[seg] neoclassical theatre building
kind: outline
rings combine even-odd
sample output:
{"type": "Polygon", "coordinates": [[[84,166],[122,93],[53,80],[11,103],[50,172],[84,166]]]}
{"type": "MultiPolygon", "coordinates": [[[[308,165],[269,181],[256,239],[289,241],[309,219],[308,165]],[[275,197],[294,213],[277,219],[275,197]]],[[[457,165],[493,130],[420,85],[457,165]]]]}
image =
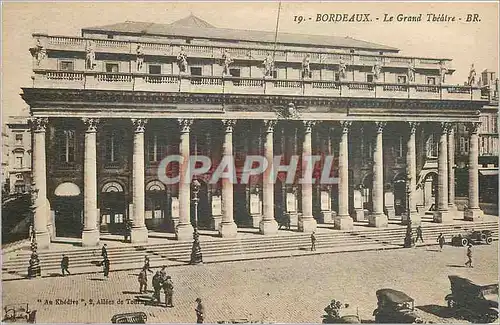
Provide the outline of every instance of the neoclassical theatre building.
{"type": "MultiPolygon", "coordinates": [[[[240,30],[217,28],[193,15],[170,24],[131,22],[82,29],[80,37],[33,34],[33,84],[23,89],[22,97],[30,106],[33,137],[33,176],[36,189],[34,222],[39,247],[48,247],[55,236],[81,237],[83,246],[97,246],[101,233],[121,233],[125,222],[130,219],[132,244],[148,241],[148,231],[174,232],[179,240],[191,239],[196,215],[199,228],[218,230],[222,237],[236,236],[238,228],[257,227],[264,236],[278,232],[277,219],[286,217],[298,231],[312,232],[319,223],[332,223],[336,229],[350,229],[355,221],[363,221],[374,227],[385,227],[392,218],[417,224],[426,213],[437,223],[451,222],[454,211],[454,130],[457,123],[467,123],[469,132],[469,203],[464,215],[469,221],[481,218],[478,199],[478,132],[480,111],[483,104],[479,87],[447,83],[453,71],[450,59],[402,56],[396,48],[344,37],[279,33],[276,42],[274,32],[240,30]],[[163,184],[158,175],[158,167],[165,156],[208,155],[215,166],[225,155],[234,155],[237,167],[241,167],[246,155],[282,156],[281,164],[288,164],[292,155],[310,155],[335,156],[331,174],[339,178],[338,184],[289,184],[281,177],[274,183],[263,177],[252,177],[248,184],[223,180],[211,185],[208,174],[200,176],[199,203],[195,214],[191,184],[163,184]]],[[[169,171],[175,174],[187,169],[185,164],[172,165],[169,171]]]]}

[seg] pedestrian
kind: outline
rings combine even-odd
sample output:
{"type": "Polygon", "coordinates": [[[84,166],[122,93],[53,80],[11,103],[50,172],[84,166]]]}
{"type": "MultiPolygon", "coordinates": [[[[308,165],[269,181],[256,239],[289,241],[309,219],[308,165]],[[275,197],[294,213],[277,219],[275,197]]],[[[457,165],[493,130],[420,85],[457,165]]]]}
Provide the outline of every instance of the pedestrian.
{"type": "Polygon", "coordinates": [[[445,239],[442,233],[440,233],[437,239],[437,243],[438,241],[440,248],[440,250],[441,252],[445,243],[445,239]]]}
{"type": "Polygon", "coordinates": [[[197,320],[197,323],[203,323],[204,319],[204,314],[205,312],[204,307],[200,298],[198,298],[194,301],[197,302],[197,307],[195,308],[197,320]]]}
{"type": "Polygon", "coordinates": [[[29,228],[29,238],[30,242],[33,242],[34,240],[34,232],[33,223],[30,223],[29,228]]]}
{"type": "Polygon", "coordinates": [[[417,243],[419,239],[424,243],[422,229],[420,225],[419,225],[416,230],[416,236],[417,234],[416,243],[417,243]]]}
{"type": "Polygon", "coordinates": [[[150,267],[150,260],[148,256],[146,255],[145,254],[144,264],[143,268],[144,268],[151,273],[153,273],[153,272],[150,267]]]}
{"type": "Polygon", "coordinates": [[[173,304],[173,289],[174,291],[173,282],[171,276],[167,276],[165,282],[163,282],[163,286],[165,297],[165,306],[168,307],[174,307],[173,304]]]}
{"type": "Polygon", "coordinates": [[[132,227],[130,220],[126,220],[125,224],[124,241],[127,242],[129,241],[131,235],[131,231],[132,227]]]}
{"type": "Polygon", "coordinates": [[[68,269],[69,267],[69,257],[64,254],[62,255],[61,266],[62,276],[65,276],[65,272],[69,273],[67,274],[69,275],[70,273],[68,269]]]}
{"type": "Polygon", "coordinates": [[[165,265],[163,266],[162,267],[160,271],[161,277],[163,281],[166,280],[166,275],[167,277],[166,271],[166,267],[165,265]]]}
{"type": "Polygon", "coordinates": [[[314,230],[311,235],[311,251],[316,251],[316,238],[314,230]]]}
{"type": "Polygon", "coordinates": [[[162,286],[162,280],[160,271],[157,271],[155,275],[153,276],[152,280],[152,284],[154,291],[153,297],[159,304],[161,301],[160,297],[160,293],[162,286]]]}
{"type": "Polygon", "coordinates": [[[472,244],[469,243],[467,247],[467,251],[466,255],[468,259],[465,265],[471,268],[473,268],[472,263],[472,244]]]}
{"type": "Polygon", "coordinates": [[[143,267],[138,276],[138,281],[140,286],[140,290],[139,293],[146,293],[147,291],[147,274],[146,269],[147,268],[143,267]],[[144,287],[144,292],[143,290],[144,287]]]}
{"type": "Polygon", "coordinates": [[[103,265],[103,269],[104,275],[107,279],[109,276],[110,266],[110,262],[107,255],[106,256],[105,254],[104,259],[101,264],[103,265]]]}
{"type": "Polygon", "coordinates": [[[107,244],[105,243],[102,248],[101,251],[101,256],[104,258],[102,259],[107,259],[108,254],[107,253],[107,244]]]}

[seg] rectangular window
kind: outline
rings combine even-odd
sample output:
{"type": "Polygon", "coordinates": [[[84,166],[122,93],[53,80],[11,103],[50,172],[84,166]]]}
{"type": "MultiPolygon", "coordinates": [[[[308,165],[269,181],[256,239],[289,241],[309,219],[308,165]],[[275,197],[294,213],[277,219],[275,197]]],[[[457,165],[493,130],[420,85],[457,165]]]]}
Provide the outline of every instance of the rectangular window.
{"type": "Polygon", "coordinates": [[[273,78],[277,79],[278,77],[278,72],[276,69],[272,71],[273,75],[273,78]]]}
{"type": "Polygon", "coordinates": [[[161,65],[149,65],[149,74],[161,74],[161,65]]]}
{"type": "Polygon", "coordinates": [[[372,74],[367,74],[366,77],[366,81],[370,83],[374,81],[374,75],[372,74]]]}
{"type": "Polygon", "coordinates": [[[119,71],[119,65],[116,63],[106,63],[105,68],[107,73],[118,73],[119,71]]]}
{"type": "Polygon", "coordinates": [[[492,133],[497,133],[497,118],[494,114],[492,117],[491,115],[491,121],[492,133]]]}
{"type": "Polygon", "coordinates": [[[15,138],[16,145],[22,145],[23,141],[23,134],[17,134],[16,133],[15,138]]]}
{"type": "Polygon", "coordinates": [[[339,82],[340,80],[340,76],[338,72],[334,72],[334,80],[335,82],[339,82]]]}
{"type": "Polygon", "coordinates": [[[427,84],[430,85],[436,85],[436,78],[434,77],[427,77],[427,84]]]}
{"type": "Polygon", "coordinates": [[[407,82],[407,76],[405,75],[401,75],[397,76],[397,83],[400,84],[406,84],[407,82]]]}
{"type": "Polygon", "coordinates": [[[16,159],[16,168],[21,169],[23,168],[23,158],[22,156],[18,156],[14,159],[16,159]]]}
{"type": "Polygon", "coordinates": [[[399,136],[399,137],[396,144],[395,145],[395,157],[398,158],[402,158],[404,153],[403,151],[404,149],[403,136],[399,136]]]}
{"type": "Polygon", "coordinates": [[[241,76],[241,72],[239,68],[231,68],[233,69],[229,69],[229,72],[231,76],[235,77],[239,77],[241,76]]]}
{"type": "Polygon", "coordinates": [[[60,70],[67,71],[74,71],[74,65],[73,61],[60,61],[60,70]]]}
{"type": "Polygon", "coordinates": [[[192,67],[190,68],[191,74],[191,75],[196,76],[202,76],[202,68],[200,67],[192,67]]]}
{"type": "Polygon", "coordinates": [[[113,163],[117,161],[117,136],[114,132],[110,134],[109,134],[107,139],[106,142],[106,161],[109,163],[113,163]]]}

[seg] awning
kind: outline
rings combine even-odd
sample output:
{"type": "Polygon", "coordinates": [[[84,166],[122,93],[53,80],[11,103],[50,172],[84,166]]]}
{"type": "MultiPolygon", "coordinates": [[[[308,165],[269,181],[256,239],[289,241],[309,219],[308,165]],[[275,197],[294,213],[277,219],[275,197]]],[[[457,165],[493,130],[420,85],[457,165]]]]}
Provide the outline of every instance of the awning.
{"type": "Polygon", "coordinates": [[[498,169],[489,169],[487,170],[479,170],[480,174],[484,176],[497,176],[498,174],[498,169]]]}
{"type": "Polygon", "coordinates": [[[61,184],[55,189],[55,195],[58,196],[66,197],[75,196],[79,196],[81,192],[80,191],[79,187],[75,184],[70,182],[66,182],[61,184]]]}

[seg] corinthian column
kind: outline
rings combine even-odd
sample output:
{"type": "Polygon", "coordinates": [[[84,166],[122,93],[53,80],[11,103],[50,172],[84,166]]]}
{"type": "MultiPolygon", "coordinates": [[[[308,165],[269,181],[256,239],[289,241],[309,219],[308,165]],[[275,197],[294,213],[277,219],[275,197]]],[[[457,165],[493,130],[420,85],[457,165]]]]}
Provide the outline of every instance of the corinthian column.
{"type": "Polygon", "coordinates": [[[406,162],[407,188],[408,193],[406,194],[409,201],[406,208],[407,213],[402,215],[402,224],[408,224],[409,220],[412,225],[420,225],[421,221],[421,217],[418,212],[416,206],[416,183],[417,179],[416,170],[416,140],[415,138],[416,130],[419,124],[418,122],[409,122],[409,132],[407,146],[406,162]]]}
{"type": "Polygon", "coordinates": [[[307,167],[308,163],[313,161],[311,160],[312,152],[312,129],[315,124],[315,121],[303,121],[304,125],[304,135],[302,157],[302,182],[301,186],[302,190],[302,214],[299,220],[298,227],[299,231],[306,232],[311,232],[316,231],[317,223],[313,216],[313,206],[312,175],[307,175],[303,174],[310,168],[310,172],[312,172],[313,166],[307,167]]]}
{"type": "Polygon", "coordinates": [[[184,159],[182,164],[180,164],[179,169],[180,182],[179,183],[179,222],[176,228],[176,235],[178,240],[193,240],[193,227],[191,224],[190,216],[191,202],[191,195],[190,180],[185,179],[187,175],[189,178],[190,135],[190,128],[193,122],[191,119],[180,119],[178,120],[180,127],[180,134],[179,155],[184,159]]]}
{"type": "Polygon", "coordinates": [[[455,156],[454,132],[454,128],[450,127],[448,131],[448,173],[449,189],[448,187],[449,194],[448,199],[448,204],[450,212],[456,212],[457,210],[455,203],[455,164],[454,160],[455,156]]]}
{"type": "Polygon", "coordinates": [[[263,174],[263,216],[259,226],[260,232],[261,234],[270,235],[276,234],[278,230],[278,226],[276,221],[274,218],[274,186],[273,179],[271,179],[271,175],[273,166],[273,136],[274,128],[276,124],[276,120],[264,120],[265,128],[264,156],[268,163],[267,167],[263,174]]]}
{"type": "Polygon", "coordinates": [[[338,203],[338,215],[334,221],[334,229],[353,229],[353,219],[349,215],[349,176],[348,169],[349,171],[348,156],[348,132],[352,122],[348,121],[341,121],[342,133],[339,145],[339,164],[338,203]]]}
{"type": "Polygon", "coordinates": [[[438,203],[437,210],[434,214],[434,221],[440,223],[444,223],[451,222],[453,218],[448,209],[448,159],[447,134],[451,123],[443,122],[441,124],[441,132],[439,141],[438,160],[438,203]]]}
{"type": "Polygon", "coordinates": [[[388,217],[384,213],[383,209],[384,203],[384,191],[383,160],[383,130],[387,122],[376,122],[376,136],[373,157],[373,175],[372,196],[373,208],[372,213],[369,217],[369,225],[376,227],[388,227],[388,217]]]}
{"type": "Polygon", "coordinates": [[[82,245],[86,247],[90,247],[99,245],[99,230],[97,227],[98,218],[97,207],[97,178],[96,135],[99,119],[93,118],[84,118],[83,121],[87,128],[85,133],[84,154],[84,221],[84,227],[82,235],[82,245]]]}
{"type": "Polygon", "coordinates": [[[133,243],[146,243],[148,239],[148,232],[145,223],[145,174],[144,151],[144,136],[145,126],[147,122],[147,119],[132,119],[135,129],[134,136],[133,159],[132,189],[133,195],[133,213],[132,218],[131,241],[133,243]]]}
{"type": "MultiPolygon", "coordinates": [[[[223,212],[222,222],[219,228],[219,234],[223,237],[236,237],[237,233],[237,226],[234,221],[233,214],[233,184],[231,180],[227,178],[222,178],[222,214],[223,212]]],[[[225,128],[225,132],[223,148],[223,156],[229,157],[233,157],[233,143],[232,138],[233,130],[236,120],[222,120],[225,128]]]]}
{"type": "Polygon", "coordinates": [[[479,206],[479,191],[478,158],[479,149],[478,136],[478,131],[481,123],[477,122],[469,123],[468,128],[469,133],[470,137],[469,144],[470,142],[469,153],[469,200],[468,207],[464,213],[464,220],[476,221],[482,219],[483,213],[479,206]]]}
{"type": "Polygon", "coordinates": [[[42,249],[49,248],[50,244],[50,236],[48,226],[49,213],[47,204],[46,181],[46,152],[45,143],[46,127],[48,123],[48,118],[31,118],[30,123],[32,128],[33,138],[33,163],[32,167],[33,173],[33,178],[35,185],[35,189],[38,191],[34,199],[34,227],[38,248],[42,249]]]}

